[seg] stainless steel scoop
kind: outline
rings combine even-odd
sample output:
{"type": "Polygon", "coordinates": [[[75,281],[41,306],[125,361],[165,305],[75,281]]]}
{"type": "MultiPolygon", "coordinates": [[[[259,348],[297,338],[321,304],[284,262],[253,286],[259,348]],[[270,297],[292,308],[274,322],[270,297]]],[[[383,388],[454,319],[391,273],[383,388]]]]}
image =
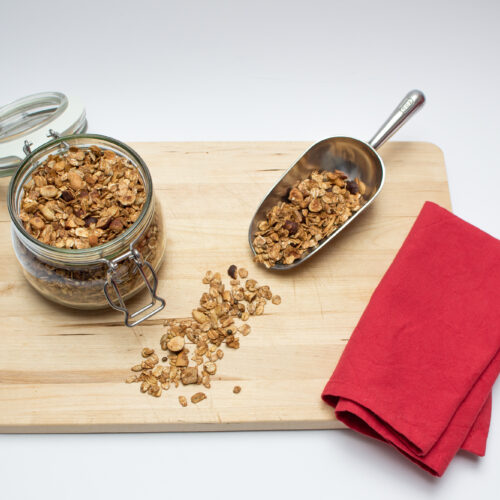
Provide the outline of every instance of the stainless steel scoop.
{"type": "Polygon", "coordinates": [[[406,95],[401,102],[369,142],[365,142],[349,137],[334,137],[323,140],[314,145],[290,168],[284,174],[271,189],[259,206],[251,222],[249,230],[249,241],[252,252],[256,254],[253,242],[258,223],[265,218],[267,211],[279,202],[287,200],[287,196],[290,188],[296,181],[305,179],[314,169],[331,170],[337,169],[346,173],[350,179],[359,178],[366,186],[363,206],[356,212],[341,226],[329,236],[320,241],[318,246],[311,249],[301,258],[288,265],[276,263],[271,269],[281,270],[290,269],[299,265],[321,249],[358,216],[373,202],[383,186],[385,177],[385,168],[382,160],[375,150],[385,143],[413,114],[421,108],[425,101],[425,95],[420,90],[413,90],[406,95]]]}

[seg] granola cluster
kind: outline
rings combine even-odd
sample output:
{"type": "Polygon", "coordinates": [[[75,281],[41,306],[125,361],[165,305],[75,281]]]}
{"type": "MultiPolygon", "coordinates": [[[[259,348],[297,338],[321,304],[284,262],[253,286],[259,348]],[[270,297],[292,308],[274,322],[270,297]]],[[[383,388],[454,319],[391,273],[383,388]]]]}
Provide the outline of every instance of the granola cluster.
{"type": "Polygon", "coordinates": [[[33,173],[31,178],[24,186],[24,191],[21,203],[20,217],[27,232],[43,243],[59,248],[76,249],[90,248],[107,242],[115,238],[135,222],[142,210],[146,197],[144,186],[139,171],[129,160],[109,150],[102,150],[94,145],[87,149],[71,146],[67,152],[56,155],[50,155],[33,173]]]}
{"type": "Polygon", "coordinates": [[[344,172],[337,170],[332,172],[324,170],[314,170],[307,179],[299,181],[290,189],[287,201],[280,202],[271,208],[266,215],[266,219],[259,222],[258,229],[254,235],[253,245],[256,253],[254,260],[263,264],[268,268],[273,267],[276,263],[288,265],[301,258],[311,249],[317,246],[324,238],[329,236],[345,222],[349,219],[352,214],[361,208],[366,187],[360,179],[349,180],[344,172]]]}
{"type": "MultiPolygon", "coordinates": [[[[237,269],[234,265],[227,270],[230,277],[230,286],[226,287],[222,282],[220,273],[207,272],[202,282],[210,287],[208,292],[203,293],[200,299],[200,305],[192,311],[192,319],[170,319],[165,322],[167,330],[160,340],[160,348],[167,353],[160,359],[153,349],[147,348],[142,349],[143,361],[130,369],[139,375],[132,375],[125,379],[127,383],[140,382],[140,391],[159,398],[163,391],[169,389],[171,385],[178,387],[180,383],[187,385],[195,384],[210,388],[211,379],[217,372],[217,362],[224,357],[225,352],[222,348],[238,349],[240,345],[240,338],[249,334],[252,328],[246,323],[252,315],[263,315],[265,306],[269,300],[274,304],[282,302],[279,296],[273,295],[268,285],[260,286],[254,279],[247,279],[248,273],[244,268],[237,269]],[[239,327],[236,321],[241,321],[239,327]]],[[[191,402],[195,404],[206,398],[204,392],[198,392],[191,397],[191,402]]],[[[181,395],[178,402],[184,407],[188,405],[186,397],[181,395]]],[[[235,386],[233,391],[236,395],[241,391],[241,387],[235,386]]]]}

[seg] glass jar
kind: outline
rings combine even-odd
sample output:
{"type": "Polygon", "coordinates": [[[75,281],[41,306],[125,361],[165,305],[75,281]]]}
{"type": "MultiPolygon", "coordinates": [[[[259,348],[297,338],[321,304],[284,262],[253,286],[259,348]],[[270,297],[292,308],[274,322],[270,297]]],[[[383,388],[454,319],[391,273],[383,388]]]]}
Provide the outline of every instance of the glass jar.
{"type": "Polygon", "coordinates": [[[124,313],[126,326],[135,326],[165,307],[165,301],[157,295],[157,272],[162,262],[165,248],[165,236],[159,203],[154,194],[150,172],[141,157],[132,149],[119,141],[105,136],[92,134],[74,134],[55,138],[31,152],[28,144],[24,150],[28,155],[19,165],[9,185],[7,203],[12,223],[12,239],[15,252],[28,282],[47,299],[69,307],[80,309],[97,309],[110,307],[124,313]],[[26,231],[19,215],[24,191],[23,187],[31,178],[34,170],[51,155],[65,154],[72,145],[85,150],[95,145],[104,151],[109,150],[127,159],[139,172],[143,182],[146,198],[140,214],[133,224],[115,238],[101,245],[80,249],[59,248],[42,243],[26,231]],[[126,301],[143,289],[148,289],[151,299],[147,305],[132,313],[127,308],[126,301]]]}

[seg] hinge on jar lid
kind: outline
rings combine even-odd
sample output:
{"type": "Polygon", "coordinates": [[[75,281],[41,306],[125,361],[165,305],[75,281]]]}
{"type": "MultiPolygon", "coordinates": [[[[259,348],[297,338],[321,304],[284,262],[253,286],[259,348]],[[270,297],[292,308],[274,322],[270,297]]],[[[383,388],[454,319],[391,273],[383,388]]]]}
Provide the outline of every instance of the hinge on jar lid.
{"type": "Polygon", "coordinates": [[[0,107],[0,177],[11,176],[20,165],[24,156],[30,154],[32,150],[39,147],[47,142],[46,137],[55,138],[51,134],[47,135],[47,130],[59,130],[63,136],[85,132],[87,126],[86,113],[82,102],[74,96],[70,98],[59,92],[43,92],[24,97],[4,106],[0,107]]]}
{"type": "Polygon", "coordinates": [[[138,250],[132,247],[131,250],[113,260],[103,259],[108,266],[107,280],[104,286],[104,294],[110,305],[113,309],[123,312],[125,316],[125,325],[129,327],[135,326],[154,315],[165,307],[165,300],[156,294],[158,281],[155,271],[149,262],[143,260],[138,250]],[[119,291],[117,282],[112,277],[118,266],[118,262],[128,259],[133,261],[148,289],[152,298],[151,302],[137,311],[130,313],[119,291]],[[116,304],[111,298],[109,292],[109,286],[112,286],[118,300],[119,304],[116,304]],[[144,267],[150,269],[152,284],[148,279],[145,273],[144,267]],[[131,322],[134,318],[136,318],[147,311],[149,312],[135,321],[131,322]],[[157,303],[160,302],[155,308],[151,310],[157,303]]]}
{"type": "MultiPolygon", "coordinates": [[[[34,143],[27,140],[24,140],[23,151],[26,156],[30,155],[32,152],[31,146],[32,147],[34,143]]],[[[49,129],[49,131],[47,135],[45,135],[49,138],[57,139],[60,138],[60,134],[52,129],[49,129]]],[[[66,143],[62,143],[68,147],[66,143]]]]}

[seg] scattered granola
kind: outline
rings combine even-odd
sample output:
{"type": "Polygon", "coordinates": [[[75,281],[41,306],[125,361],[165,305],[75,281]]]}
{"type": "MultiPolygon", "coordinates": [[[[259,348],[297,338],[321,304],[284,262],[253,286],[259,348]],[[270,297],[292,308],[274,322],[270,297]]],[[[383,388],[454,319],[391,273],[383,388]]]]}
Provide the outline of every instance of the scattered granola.
{"type": "MultiPolygon", "coordinates": [[[[208,292],[202,293],[198,307],[192,310],[191,318],[166,320],[164,324],[167,329],[160,339],[160,348],[168,353],[160,359],[165,365],[160,364],[158,356],[153,349],[144,348],[141,353],[144,359],[138,364],[132,367],[132,371],[141,373],[126,378],[127,383],[141,382],[140,391],[158,397],[172,386],[187,385],[202,385],[207,389],[211,387],[210,380],[217,372],[217,362],[225,357],[223,347],[234,349],[240,348],[240,336],[247,336],[252,329],[246,322],[252,316],[262,314],[267,303],[271,301],[276,305],[276,297],[267,285],[259,286],[256,280],[248,279],[243,283],[231,276],[249,276],[246,270],[231,266],[227,272],[231,278],[230,286],[226,287],[222,282],[221,274],[208,271],[201,282],[209,286],[208,292]]],[[[207,397],[204,393],[199,392],[190,399],[196,403],[207,397]]],[[[179,396],[179,401],[182,406],[188,406],[185,396],[179,396]]],[[[237,393],[242,389],[235,385],[233,392],[237,393]]]]}
{"type": "Polygon", "coordinates": [[[154,350],[150,348],[146,347],[142,349],[142,357],[146,358],[155,352],[154,351],[154,350]]]}
{"type": "Polygon", "coordinates": [[[216,372],[216,366],[214,362],[209,362],[204,365],[204,370],[210,375],[214,375],[216,372]]]}
{"type": "Polygon", "coordinates": [[[198,382],[199,375],[198,372],[198,368],[196,367],[186,367],[184,371],[181,376],[181,380],[184,385],[195,384],[198,382]]]}
{"type": "Polygon", "coordinates": [[[241,387],[239,386],[234,386],[233,391],[234,394],[237,394],[241,392],[241,387]]]}
{"type": "Polygon", "coordinates": [[[333,172],[322,170],[315,170],[306,179],[296,182],[289,192],[287,200],[280,202],[269,210],[266,215],[266,219],[259,222],[258,229],[254,235],[253,245],[256,253],[254,260],[263,264],[268,268],[272,267],[277,263],[288,265],[301,258],[312,248],[316,247],[320,241],[330,235],[350,218],[352,214],[361,208],[366,188],[365,184],[359,179],[349,180],[344,172],[337,170],[333,172]]]}
{"type": "Polygon", "coordinates": [[[251,328],[248,324],[244,324],[238,328],[238,330],[241,334],[245,336],[249,334],[251,330],[251,328]]]}
{"type": "Polygon", "coordinates": [[[58,248],[81,249],[100,245],[115,238],[135,222],[142,210],[146,196],[140,172],[128,159],[109,150],[103,150],[96,146],[84,149],[73,146],[65,153],[51,155],[36,168],[25,185],[19,216],[27,232],[41,242],[58,248]]]}
{"type": "Polygon", "coordinates": [[[195,404],[199,403],[207,397],[205,393],[201,392],[198,392],[191,397],[191,402],[195,404]]]}

